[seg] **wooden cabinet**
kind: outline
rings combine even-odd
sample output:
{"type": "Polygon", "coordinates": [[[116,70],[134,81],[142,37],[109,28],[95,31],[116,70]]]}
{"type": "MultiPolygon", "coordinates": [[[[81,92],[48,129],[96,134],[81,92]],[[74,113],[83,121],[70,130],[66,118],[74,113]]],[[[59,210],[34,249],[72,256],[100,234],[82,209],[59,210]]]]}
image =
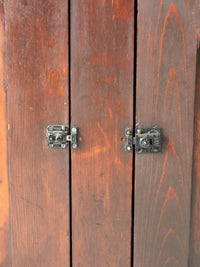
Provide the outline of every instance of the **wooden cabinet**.
{"type": "Polygon", "coordinates": [[[200,124],[200,4],[198,0],[138,0],[56,0],[1,0],[0,5],[0,164],[1,172],[0,187],[0,266],[5,267],[137,267],[200,267],[200,261],[200,124]],[[124,151],[126,128],[149,127],[155,126],[162,128],[162,152],[145,154],[124,151]],[[47,146],[46,134],[48,125],[79,126],[78,149],[74,150],[69,145],[64,149],[52,149],[47,146]]]}

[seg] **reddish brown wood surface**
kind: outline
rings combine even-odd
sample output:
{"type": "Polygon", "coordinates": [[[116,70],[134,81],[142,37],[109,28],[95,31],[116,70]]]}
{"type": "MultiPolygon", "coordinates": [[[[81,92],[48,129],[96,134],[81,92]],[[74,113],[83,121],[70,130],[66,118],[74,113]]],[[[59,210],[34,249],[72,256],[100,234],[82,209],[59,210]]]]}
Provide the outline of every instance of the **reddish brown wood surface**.
{"type": "MultiPolygon", "coordinates": [[[[153,155],[136,155],[135,198],[134,257],[134,267],[140,267],[170,267],[174,266],[188,267],[189,251],[190,217],[191,193],[193,137],[194,103],[196,62],[196,45],[199,22],[198,14],[200,5],[198,1],[143,1],[139,1],[138,14],[137,88],[136,95],[136,121],[142,126],[159,125],[163,130],[163,150],[161,154],[153,155]]],[[[200,266],[197,262],[194,266],[200,266]]]]}
{"type": "Polygon", "coordinates": [[[72,152],[72,238],[73,266],[103,267],[108,266],[130,266],[131,254],[131,204],[132,182],[132,153],[124,153],[124,143],[121,139],[124,135],[125,127],[132,126],[133,118],[133,55],[134,1],[130,0],[122,1],[103,1],[78,0],[71,3],[71,104],[72,124],[77,124],[80,128],[80,135],[82,139],[79,149],[72,152]]]}
{"type": "Polygon", "coordinates": [[[1,172],[0,179],[0,266],[9,266],[10,262],[9,251],[9,202],[8,181],[7,158],[7,129],[6,108],[6,94],[4,86],[4,66],[5,68],[4,61],[4,45],[3,41],[4,39],[3,32],[4,34],[3,27],[3,6],[1,2],[0,7],[0,130],[1,134],[0,143],[0,168],[1,172]]]}
{"type": "Polygon", "coordinates": [[[8,120],[9,170],[11,225],[11,241],[12,267],[43,266],[69,266],[69,203],[68,150],[57,150],[53,151],[47,148],[45,137],[47,124],[53,124],[68,123],[68,10],[67,1],[63,0],[54,1],[18,0],[14,1],[8,0],[5,4],[5,54],[6,70],[5,75],[8,106],[8,120]]]}
{"type": "Polygon", "coordinates": [[[195,104],[195,108],[194,141],[193,169],[192,192],[192,203],[191,208],[192,206],[191,228],[190,257],[190,267],[194,267],[199,265],[200,261],[200,44],[198,40],[197,54],[196,73],[196,91],[195,104]]]}

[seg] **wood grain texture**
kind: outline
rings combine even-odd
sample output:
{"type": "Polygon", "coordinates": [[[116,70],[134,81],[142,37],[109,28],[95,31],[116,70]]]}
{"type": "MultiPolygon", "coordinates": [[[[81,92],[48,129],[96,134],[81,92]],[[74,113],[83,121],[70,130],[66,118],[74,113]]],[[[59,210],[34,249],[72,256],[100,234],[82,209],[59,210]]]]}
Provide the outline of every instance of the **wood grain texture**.
{"type": "Polygon", "coordinates": [[[200,100],[200,43],[198,39],[197,53],[196,72],[196,83],[195,112],[194,116],[195,120],[194,127],[194,143],[193,162],[193,166],[192,189],[192,201],[191,205],[192,209],[191,215],[191,228],[190,251],[190,267],[194,267],[199,265],[200,261],[200,151],[200,104],[199,106],[200,100]]]}
{"type": "Polygon", "coordinates": [[[124,143],[123,139],[125,127],[132,126],[133,120],[133,55],[134,1],[130,0],[121,1],[113,0],[104,1],[79,0],[71,2],[71,112],[72,124],[79,125],[81,140],[78,151],[72,151],[72,254],[73,267],[81,267],[130,266],[131,256],[131,204],[132,182],[132,153],[124,153],[124,143]]]}
{"type": "Polygon", "coordinates": [[[157,1],[153,0],[147,1],[141,0],[138,6],[138,33],[136,111],[136,122],[145,127],[157,125],[163,129],[163,150],[161,154],[153,155],[137,155],[135,165],[135,196],[134,257],[134,267],[173,267],[177,266],[188,267],[189,251],[190,217],[192,165],[194,101],[195,87],[196,57],[196,43],[199,26],[199,18],[197,14],[200,6],[198,1],[157,1]]]}
{"type": "Polygon", "coordinates": [[[50,124],[68,124],[68,8],[67,1],[63,0],[54,1],[50,0],[41,1],[31,0],[7,0],[5,4],[5,51],[8,111],[8,121],[9,131],[8,135],[9,155],[9,172],[11,215],[11,243],[12,267],[69,266],[69,181],[68,150],[51,150],[47,148],[45,137],[46,133],[46,126],[50,124]]]}
{"type": "Polygon", "coordinates": [[[0,168],[1,172],[0,179],[0,266],[9,266],[10,262],[9,247],[9,203],[8,180],[7,156],[7,129],[6,106],[6,94],[4,86],[4,67],[5,69],[4,60],[4,32],[3,21],[4,17],[3,10],[3,5],[4,4],[0,3],[0,130],[1,134],[0,143],[0,168]]]}

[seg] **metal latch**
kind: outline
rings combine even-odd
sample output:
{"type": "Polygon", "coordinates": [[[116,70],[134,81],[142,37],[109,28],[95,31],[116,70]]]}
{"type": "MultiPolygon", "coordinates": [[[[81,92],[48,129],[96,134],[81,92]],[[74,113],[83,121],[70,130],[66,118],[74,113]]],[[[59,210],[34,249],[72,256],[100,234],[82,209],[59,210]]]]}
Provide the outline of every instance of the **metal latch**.
{"type": "Polygon", "coordinates": [[[70,131],[69,132],[69,127],[65,125],[49,125],[47,128],[47,137],[46,135],[47,143],[48,147],[54,149],[58,148],[59,149],[64,149],[69,145],[67,144],[71,143],[71,148],[73,149],[77,149],[78,147],[78,141],[77,137],[78,133],[78,127],[74,126],[72,126],[70,131]]]}
{"type": "Polygon", "coordinates": [[[161,128],[153,127],[155,128],[136,128],[135,131],[135,136],[133,136],[133,130],[129,128],[128,127],[125,131],[125,151],[129,151],[127,152],[133,151],[133,147],[135,146],[135,153],[156,153],[161,152],[161,128]]]}

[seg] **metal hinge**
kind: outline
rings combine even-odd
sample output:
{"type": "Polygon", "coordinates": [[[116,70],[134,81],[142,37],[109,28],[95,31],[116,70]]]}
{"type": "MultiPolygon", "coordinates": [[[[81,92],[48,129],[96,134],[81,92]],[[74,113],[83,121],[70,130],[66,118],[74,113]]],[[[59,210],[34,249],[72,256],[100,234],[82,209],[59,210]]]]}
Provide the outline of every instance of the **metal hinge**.
{"type": "Polygon", "coordinates": [[[72,126],[70,131],[69,132],[69,127],[65,125],[49,125],[47,128],[47,137],[46,135],[47,140],[47,144],[49,148],[56,149],[56,148],[60,149],[64,149],[69,145],[67,144],[71,143],[71,148],[73,149],[77,149],[78,147],[78,141],[77,137],[78,133],[78,127],[74,126],[72,126]]]}
{"type": "Polygon", "coordinates": [[[133,151],[135,145],[135,153],[156,153],[161,152],[161,128],[154,127],[152,128],[136,128],[135,132],[135,136],[133,136],[133,130],[129,128],[128,127],[125,131],[125,151],[129,151],[127,152],[133,151]]]}

